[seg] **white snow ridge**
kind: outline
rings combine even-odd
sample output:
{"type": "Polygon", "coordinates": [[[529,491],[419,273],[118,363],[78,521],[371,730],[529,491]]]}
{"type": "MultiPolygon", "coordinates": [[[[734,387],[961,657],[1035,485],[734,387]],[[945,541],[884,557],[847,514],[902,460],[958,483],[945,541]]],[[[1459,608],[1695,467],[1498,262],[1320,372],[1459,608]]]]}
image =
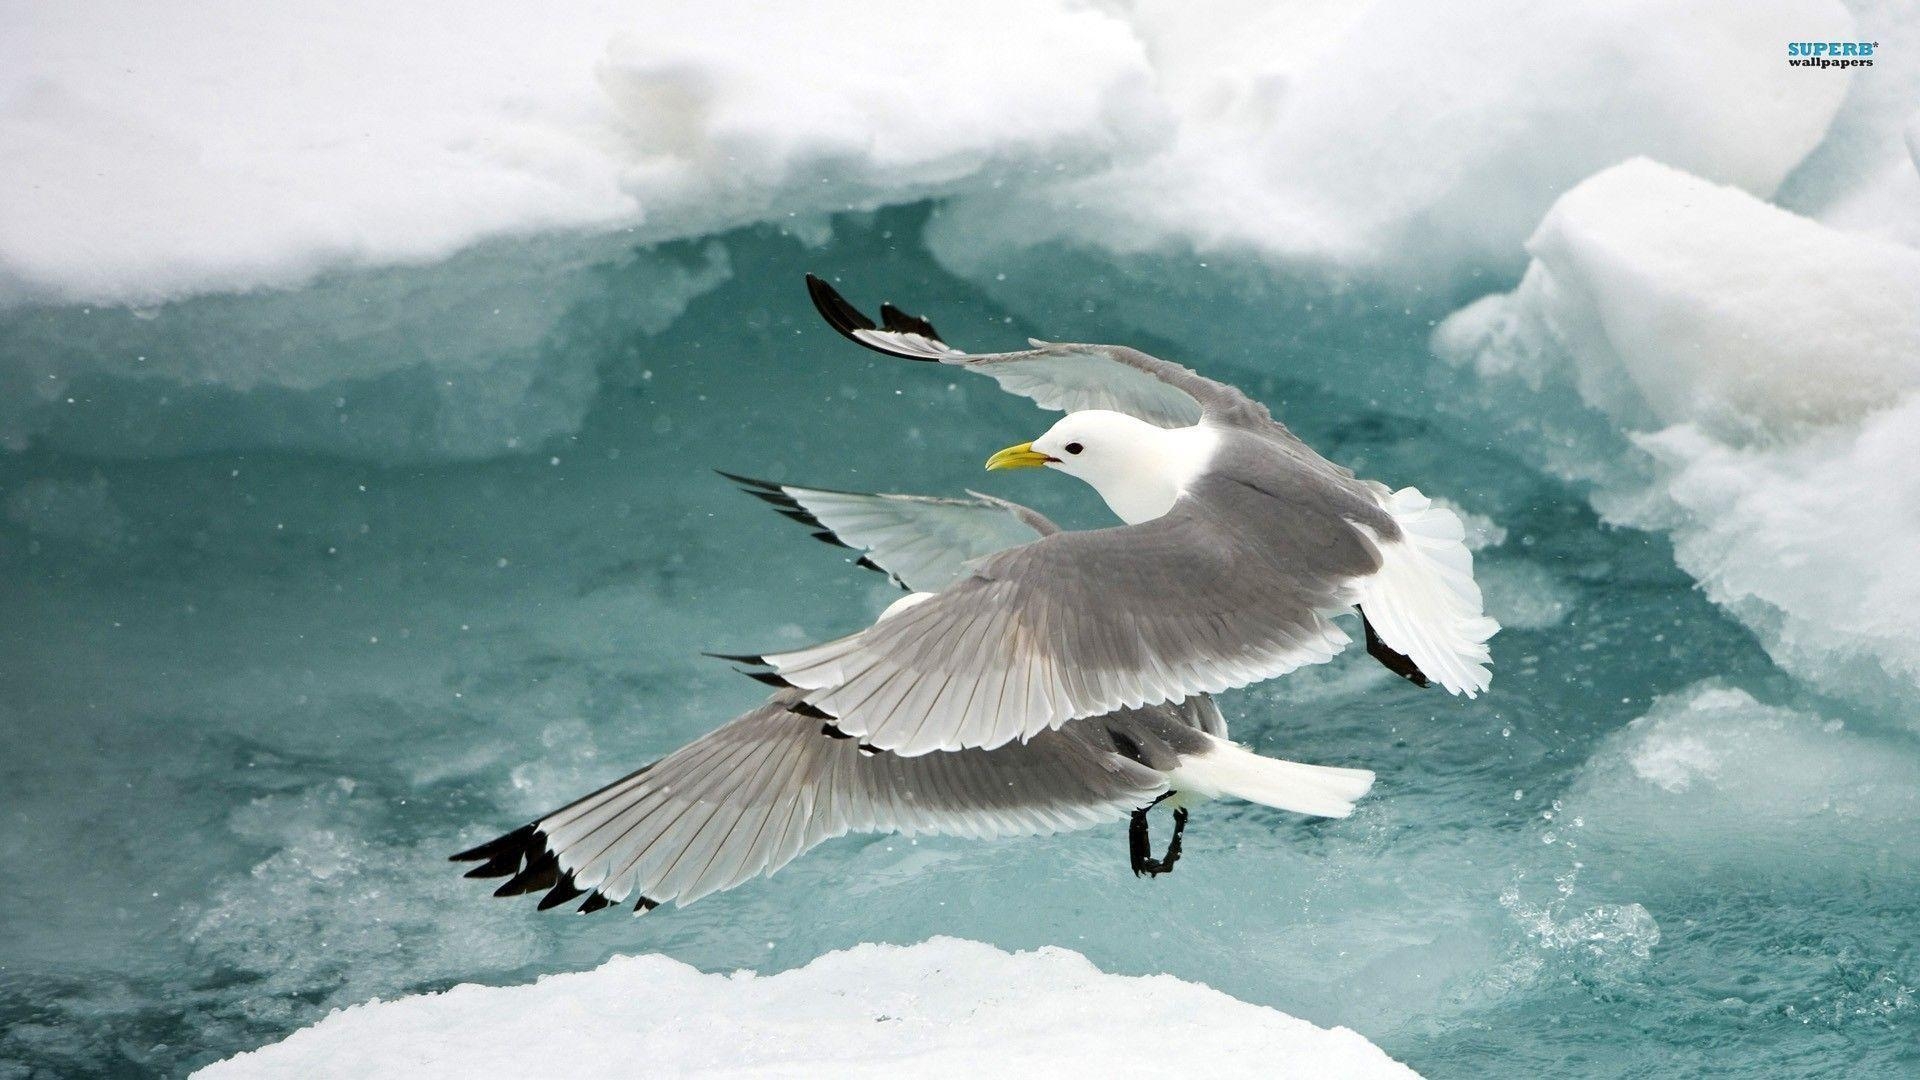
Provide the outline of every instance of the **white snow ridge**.
{"type": "Polygon", "coordinates": [[[1597,483],[1596,505],[1612,522],[1670,532],[1678,563],[1701,582],[1708,596],[1754,628],[1777,661],[1798,675],[1862,699],[1920,688],[1920,581],[1909,569],[1920,556],[1920,495],[1906,479],[1920,443],[1920,252],[1873,236],[1844,232],[1649,160],[1635,160],[1600,173],[1560,198],[1527,245],[1534,261],[1514,292],[1480,300],[1443,322],[1432,339],[1436,353],[1495,382],[1534,393],[1546,407],[1571,392],[1640,450],[1638,470],[1598,447],[1570,452],[1545,435],[1536,450],[1556,471],[1597,483]]]}
{"type": "Polygon", "coordinates": [[[1348,1028],[1327,1029],[1171,976],[1131,977],[1102,973],[1080,954],[1056,947],[1012,954],[979,942],[939,937],[909,947],[867,944],[823,956],[803,968],[774,975],[705,973],[660,955],[616,957],[594,971],[548,976],[531,985],[497,988],[465,984],[449,991],[343,1009],[279,1043],[216,1063],[195,1074],[204,1080],[401,1076],[415,1078],[564,1074],[574,1080],[642,1075],[895,1077],[959,1077],[1001,1070],[1013,1075],[1113,1077],[1185,1075],[1198,1066],[1209,1076],[1273,1078],[1409,1078],[1417,1075],[1348,1028]]]}

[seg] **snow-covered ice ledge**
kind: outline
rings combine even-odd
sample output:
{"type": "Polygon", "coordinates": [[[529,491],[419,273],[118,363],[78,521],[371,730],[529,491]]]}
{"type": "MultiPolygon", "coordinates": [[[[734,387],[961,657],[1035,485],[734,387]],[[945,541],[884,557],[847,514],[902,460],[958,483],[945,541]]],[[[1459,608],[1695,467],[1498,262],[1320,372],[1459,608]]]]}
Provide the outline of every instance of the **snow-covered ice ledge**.
{"type": "Polygon", "coordinates": [[[594,971],[548,976],[531,985],[498,988],[464,984],[448,991],[343,1009],[276,1044],[215,1063],[195,1075],[206,1080],[382,1076],[453,1077],[562,1073],[573,1078],[649,1075],[754,1076],[958,1076],[1010,1069],[1014,1075],[1167,1076],[1199,1070],[1209,1075],[1278,1078],[1415,1077],[1413,1072],[1348,1028],[1328,1029],[1169,975],[1137,977],[1106,974],[1077,952],[1051,947],[1013,954],[975,941],[938,937],[910,947],[868,944],[823,956],[803,968],[769,976],[707,973],[660,955],[616,957],[594,971]]]}

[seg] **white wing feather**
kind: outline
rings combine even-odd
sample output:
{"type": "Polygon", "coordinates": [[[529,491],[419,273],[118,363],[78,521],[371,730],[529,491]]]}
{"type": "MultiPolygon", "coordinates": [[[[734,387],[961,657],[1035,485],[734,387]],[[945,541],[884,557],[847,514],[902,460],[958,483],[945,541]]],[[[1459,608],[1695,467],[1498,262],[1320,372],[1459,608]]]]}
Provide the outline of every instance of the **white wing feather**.
{"type": "Polygon", "coordinates": [[[1465,529],[1454,511],[1435,505],[1414,487],[1379,496],[1382,505],[1400,525],[1402,540],[1376,543],[1384,562],[1380,571],[1360,582],[1361,606],[1383,642],[1412,660],[1423,674],[1452,693],[1472,697],[1490,685],[1488,640],[1500,627],[1483,613],[1481,592],[1473,576],[1472,556],[1464,541],[1465,529]]]}

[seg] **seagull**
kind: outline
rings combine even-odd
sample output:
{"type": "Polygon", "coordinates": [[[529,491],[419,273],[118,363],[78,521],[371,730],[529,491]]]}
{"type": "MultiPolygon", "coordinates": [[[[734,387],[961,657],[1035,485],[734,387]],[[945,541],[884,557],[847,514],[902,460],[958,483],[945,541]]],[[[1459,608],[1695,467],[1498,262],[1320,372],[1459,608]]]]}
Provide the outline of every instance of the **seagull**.
{"type": "Polygon", "coordinates": [[[876,324],[822,279],[807,277],[811,299],[830,326],[853,342],[888,355],[986,374],[1006,390],[1068,414],[1037,439],[1001,449],[985,463],[990,470],[1045,467],[1089,483],[1124,524],[1104,529],[1055,533],[975,559],[946,587],[856,633],[804,649],[740,656],[863,745],[904,757],[998,747],[1058,730],[1073,720],[1233,689],[1329,660],[1352,640],[1334,618],[1358,610],[1370,653],[1412,681],[1472,697],[1490,685],[1488,640],[1499,626],[1484,614],[1459,516],[1410,487],[1392,490],[1326,460],[1240,390],[1126,346],[1041,342],[1017,352],[968,354],[945,344],[929,321],[884,304],[876,324]]]}
{"type": "MultiPolygon", "coordinates": [[[[1191,805],[1224,794],[1318,817],[1346,817],[1374,782],[1371,771],[1297,763],[1261,756],[1228,740],[1225,719],[1207,694],[1082,718],[1007,745],[904,757],[852,738],[797,689],[784,686],[758,707],[655,763],[453,859],[478,862],[467,877],[505,878],[497,897],[542,892],[541,911],[579,900],[582,914],[631,901],[638,915],[671,900],[677,907],[776,870],[819,843],[853,831],[993,837],[1032,836],[1085,828],[1129,817],[1130,864],[1136,876],[1169,873],[1178,859],[1191,805]],[[1163,856],[1153,857],[1146,811],[1164,802],[1172,807],[1174,831],[1163,856]]],[[[830,543],[860,550],[859,564],[886,574],[910,592],[882,613],[883,624],[964,577],[976,559],[1060,533],[1054,522],[1025,506],[973,492],[965,499],[849,492],[779,484],[723,474],[830,543]]]]}

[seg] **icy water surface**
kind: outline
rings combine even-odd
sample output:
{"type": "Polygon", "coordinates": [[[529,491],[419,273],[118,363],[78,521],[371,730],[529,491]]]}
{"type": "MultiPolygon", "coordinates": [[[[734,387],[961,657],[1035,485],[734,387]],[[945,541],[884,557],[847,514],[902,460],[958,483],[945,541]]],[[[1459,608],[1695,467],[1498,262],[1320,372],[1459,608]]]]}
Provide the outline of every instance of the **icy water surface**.
{"type": "MultiPolygon", "coordinates": [[[[772,879],[649,918],[540,916],[460,878],[444,857],[674,747],[761,699],[761,688],[697,654],[799,643],[855,628],[896,594],[709,471],[872,489],[953,493],[970,486],[1039,504],[1083,525],[1103,520],[1091,493],[1058,475],[983,475],[986,454],[1045,429],[1046,416],[988,384],[860,353],[814,321],[799,281],[808,269],[838,275],[853,295],[924,307],[955,342],[995,347],[1062,330],[1015,319],[919,251],[916,213],[840,225],[823,249],[763,230],[725,237],[725,251],[668,252],[700,284],[683,315],[633,316],[660,267],[654,257],[530,271],[527,286],[570,299],[527,360],[565,384],[524,391],[533,399],[590,401],[582,429],[477,460],[447,461],[408,442],[409,383],[360,385],[317,419],[310,400],[285,404],[310,451],[206,450],[279,406],[208,391],[184,426],[121,386],[78,397],[49,448],[0,455],[0,857],[0,1076],[171,1074],[285,1035],[337,1006],[472,981],[505,983],[653,950],[708,968],[784,969],[860,941],[914,942],[940,932],[1021,948],[1066,944],[1112,972],[1166,971],[1318,1022],[1350,1025],[1420,1071],[1436,1076],[1901,1075],[1920,1070],[1919,752],[1910,733],[1798,688],[1678,570],[1664,538],[1600,526],[1580,492],[1540,475],[1462,416],[1474,376],[1430,363],[1425,309],[1274,294],[1256,308],[1288,330],[1257,354],[1245,294],[1188,297],[1180,340],[1218,320],[1226,346],[1178,357],[1246,386],[1332,459],[1394,484],[1414,483],[1484,518],[1480,576],[1501,621],[1494,690],[1473,703],[1418,691],[1354,657],[1223,699],[1237,737],[1269,753],[1377,769],[1376,792],[1349,821],[1311,821],[1239,804],[1197,811],[1178,874],[1145,882],[1128,873],[1123,829],[1004,843],[854,837],[827,845],[772,879]],[[198,452],[123,456],[170,421],[169,445],[198,452]],[[315,424],[384,424],[358,446],[315,424]]],[[[220,349],[221,311],[107,333],[116,346],[220,349]]],[[[11,334],[80,336],[90,312],[18,315],[11,334]]],[[[1100,326],[1110,284],[1089,276],[1074,331],[1100,326]]]]}

